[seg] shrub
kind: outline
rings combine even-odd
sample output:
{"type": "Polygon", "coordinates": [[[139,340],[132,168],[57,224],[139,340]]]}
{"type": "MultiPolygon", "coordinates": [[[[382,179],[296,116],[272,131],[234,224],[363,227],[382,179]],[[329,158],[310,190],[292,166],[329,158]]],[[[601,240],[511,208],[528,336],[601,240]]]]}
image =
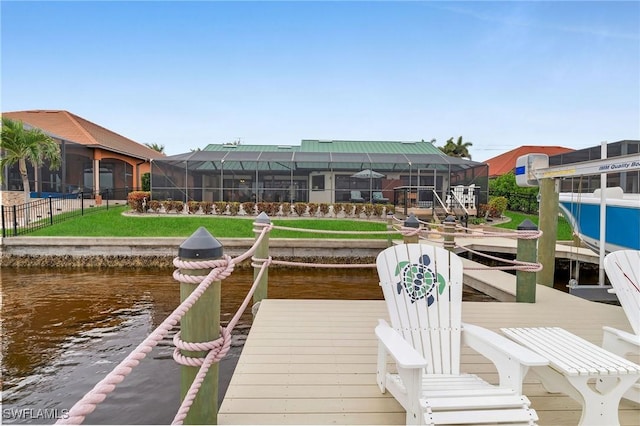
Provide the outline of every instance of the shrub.
{"type": "Polygon", "coordinates": [[[258,213],[264,212],[265,213],[269,216],[274,216],[278,214],[280,205],[279,203],[269,202],[259,202],[258,204],[257,202],[257,207],[258,213]]]}
{"type": "Polygon", "coordinates": [[[314,203],[309,203],[308,206],[308,212],[310,217],[315,217],[318,210],[318,204],[314,203]]]}
{"type": "Polygon", "coordinates": [[[282,207],[283,216],[289,216],[291,213],[291,204],[289,203],[284,203],[283,202],[282,207]]]}
{"type": "Polygon", "coordinates": [[[177,213],[179,214],[183,212],[184,206],[184,202],[180,201],[173,201],[173,206],[177,213]]]}
{"type": "Polygon", "coordinates": [[[146,208],[143,204],[144,201],[150,199],[150,192],[142,191],[133,191],[128,194],[127,200],[129,207],[133,210],[140,213],[144,212],[146,208]]]}
{"type": "Polygon", "coordinates": [[[296,214],[301,217],[305,213],[307,208],[307,204],[305,203],[295,203],[293,207],[294,210],[296,214]]]}
{"type": "Polygon", "coordinates": [[[373,211],[375,215],[379,218],[381,218],[384,211],[385,206],[382,204],[374,204],[373,207],[373,211]]]}
{"type": "Polygon", "coordinates": [[[204,201],[200,203],[200,205],[204,214],[211,214],[213,210],[213,203],[209,201],[204,201]]]}
{"type": "Polygon", "coordinates": [[[500,196],[498,197],[492,197],[489,201],[489,215],[492,217],[501,217],[507,207],[508,203],[507,197],[500,196]]]}
{"type": "Polygon", "coordinates": [[[150,200],[148,203],[148,207],[157,213],[160,209],[162,205],[162,204],[160,201],[156,200],[150,200]]]}
{"type": "Polygon", "coordinates": [[[225,214],[227,207],[227,202],[223,201],[219,201],[214,203],[216,212],[218,215],[222,215],[225,214]]]}
{"type": "Polygon", "coordinates": [[[477,209],[477,217],[483,217],[487,214],[489,210],[489,206],[486,204],[479,204],[478,208],[477,209]]]}
{"type": "Polygon", "coordinates": [[[162,206],[164,207],[166,213],[170,213],[169,212],[174,209],[174,202],[170,200],[166,200],[162,202],[162,206]]]}
{"type": "Polygon", "coordinates": [[[328,215],[330,208],[329,204],[327,203],[320,203],[318,208],[323,217],[325,217],[328,215]]]}
{"type": "Polygon", "coordinates": [[[188,205],[189,214],[194,214],[199,210],[200,206],[200,202],[196,201],[190,201],[189,200],[188,205]]]}
{"type": "Polygon", "coordinates": [[[343,206],[343,210],[346,217],[348,217],[352,214],[354,207],[354,205],[350,203],[344,203],[343,206]]]}
{"type": "Polygon", "coordinates": [[[355,208],[354,213],[355,217],[359,218],[361,214],[364,210],[364,204],[355,204],[355,208]]]}
{"type": "Polygon", "coordinates": [[[253,202],[245,202],[241,204],[244,211],[247,215],[255,215],[255,203],[253,202]]]}
{"type": "Polygon", "coordinates": [[[367,217],[371,217],[372,216],[374,212],[374,208],[373,204],[369,204],[371,203],[363,205],[363,211],[367,217]]]}
{"type": "Polygon", "coordinates": [[[238,214],[240,206],[240,203],[238,202],[230,202],[228,204],[230,215],[234,216],[238,214]]]}

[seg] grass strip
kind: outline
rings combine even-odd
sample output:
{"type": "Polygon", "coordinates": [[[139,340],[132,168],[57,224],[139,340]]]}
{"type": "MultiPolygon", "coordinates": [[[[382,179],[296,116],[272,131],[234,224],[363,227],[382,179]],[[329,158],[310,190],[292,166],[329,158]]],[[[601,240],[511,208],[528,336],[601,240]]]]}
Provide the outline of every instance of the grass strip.
{"type": "MultiPolygon", "coordinates": [[[[89,237],[188,237],[201,226],[205,227],[216,238],[254,238],[253,227],[254,218],[190,215],[167,215],[163,216],[141,215],[122,215],[129,207],[122,206],[74,218],[28,234],[28,236],[89,237]]],[[[275,225],[300,228],[347,231],[352,231],[354,234],[330,234],[280,230],[272,230],[271,238],[335,238],[358,239],[387,239],[388,235],[370,235],[362,233],[368,231],[385,231],[387,227],[386,223],[344,219],[334,219],[305,218],[301,219],[272,219],[275,225]]],[[[392,238],[401,238],[399,233],[392,238]]]]}
{"type": "MultiPolygon", "coordinates": [[[[505,211],[504,215],[512,219],[508,222],[502,223],[494,226],[500,228],[515,230],[526,218],[530,220],[539,227],[539,219],[538,215],[527,214],[511,211],[505,211]]],[[[557,235],[557,241],[568,241],[573,239],[573,233],[570,225],[563,216],[558,216],[557,235]]]]}

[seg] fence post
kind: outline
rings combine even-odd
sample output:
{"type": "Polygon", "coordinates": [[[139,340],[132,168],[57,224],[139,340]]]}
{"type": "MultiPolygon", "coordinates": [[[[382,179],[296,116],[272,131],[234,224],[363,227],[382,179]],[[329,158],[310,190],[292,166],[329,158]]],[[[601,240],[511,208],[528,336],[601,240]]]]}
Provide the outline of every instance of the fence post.
{"type": "MultiPolygon", "coordinates": [[[[406,220],[404,222],[404,227],[414,228],[418,229],[420,227],[420,223],[413,213],[410,213],[406,220]]],[[[415,243],[419,243],[419,234],[409,236],[402,236],[405,244],[415,243]]]]}
{"type": "MultiPolygon", "coordinates": [[[[220,337],[220,317],[221,285],[220,281],[214,281],[188,311],[181,320],[181,337],[183,341],[193,343],[213,341],[220,337]]],[[[194,401],[185,419],[184,424],[217,424],[218,399],[219,363],[214,363],[209,369],[194,401]]],[[[219,259],[223,254],[223,246],[204,227],[200,227],[186,240],[179,246],[178,257],[184,261],[205,261],[219,259]]],[[[183,400],[197,374],[199,367],[181,366],[181,401],[183,400]]],[[[198,284],[180,283],[180,297],[182,303],[193,291],[198,284]]],[[[210,273],[211,268],[205,269],[191,269],[180,271],[186,275],[206,276],[210,273]]],[[[184,356],[205,358],[206,351],[181,351],[184,356]]]]}
{"type": "Polygon", "coordinates": [[[84,214],[84,193],[82,192],[80,192],[81,206],[81,216],[85,215],[84,214]]]}
{"type": "MultiPolygon", "coordinates": [[[[267,298],[268,290],[268,266],[262,276],[260,281],[257,286],[253,296],[253,301],[254,305],[262,300],[267,298]]],[[[253,257],[260,259],[267,259],[269,255],[269,234],[267,233],[257,247],[253,257]]],[[[257,240],[261,233],[264,226],[256,226],[255,224],[263,224],[267,225],[271,224],[271,220],[265,212],[261,212],[254,221],[254,234],[256,239],[257,240]]],[[[254,266],[254,280],[256,279],[261,269],[260,265],[254,266]]]]}
{"type": "MultiPolygon", "coordinates": [[[[535,303],[536,293],[536,272],[522,271],[518,270],[516,273],[516,302],[535,303]]],[[[517,242],[517,260],[519,261],[535,263],[537,258],[537,239],[525,239],[519,238],[517,242]]],[[[538,230],[537,226],[527,218],[517,228],[517,230],[536,231],[538,230]]]]}
{"type": "Polygon", "coordinates": [[[444,237],[443,248],[453,252],[455,245],[455,235],[454,237],[456,220],[454,216],[450,215],[445,218],[443,222],[444,226],[444,233],[445,233],[444,237]]]}
{"type": "Polygon", "coordinates": [[[14,203],[13,208],[13,220],[14,236],[17,236],[18,234],[17,215],[17,207],[14,203]]]}
{"type": "Polygon", "coordinates": [[[50,196],[48,197],[49,203],[49,209],[50,225],[53,225],[53,212],[52,197],[50,196]]]}

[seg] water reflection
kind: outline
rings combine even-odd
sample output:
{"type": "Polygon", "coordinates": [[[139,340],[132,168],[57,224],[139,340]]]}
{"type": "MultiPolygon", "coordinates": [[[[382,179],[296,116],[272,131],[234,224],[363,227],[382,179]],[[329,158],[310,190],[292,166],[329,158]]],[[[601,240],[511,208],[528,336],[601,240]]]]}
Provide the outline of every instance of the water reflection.
{"type": "MultiPolygon", "coordinates": [[[[0,272],[2,287],[2,331],[3,423],[52,424],[55,420],[51,416],[62,415],[116,365],[176,308],[179,301],[179,285],[171,276],[171,270],[153,271],[95,270],[39,270],[3,268],[0,272]]],[[[86,420],[86,424],[169,424],[179,406],[179,367],[171,359],[171,334],[156,347],[86,420]]],[[[383,299],[374,270],[306,270],[272,269],[269,274],[269,297],[305,299],[383,299]]],[[[252,269],[236,270],[222,285],[222,322],[230,320],[250,287],[253,276],[252,269]]],[[[234,346],[220,367],[221,382],[228,382],[252,319],[249,309],[241,318],[234,337],[234,346]]]]}

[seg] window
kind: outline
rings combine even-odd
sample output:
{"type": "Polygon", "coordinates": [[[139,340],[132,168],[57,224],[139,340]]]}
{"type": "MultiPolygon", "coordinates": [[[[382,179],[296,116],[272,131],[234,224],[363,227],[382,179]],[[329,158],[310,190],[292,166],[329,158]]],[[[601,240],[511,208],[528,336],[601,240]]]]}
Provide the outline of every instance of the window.
{"type": "Polygon", "coordinates": [[[325,176],[323,175],[318,175],[316,176],[312,176],[312,190],[324,190],[325,188],[325,176]]]}

